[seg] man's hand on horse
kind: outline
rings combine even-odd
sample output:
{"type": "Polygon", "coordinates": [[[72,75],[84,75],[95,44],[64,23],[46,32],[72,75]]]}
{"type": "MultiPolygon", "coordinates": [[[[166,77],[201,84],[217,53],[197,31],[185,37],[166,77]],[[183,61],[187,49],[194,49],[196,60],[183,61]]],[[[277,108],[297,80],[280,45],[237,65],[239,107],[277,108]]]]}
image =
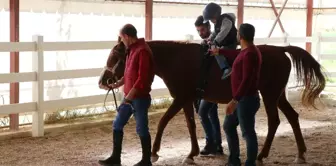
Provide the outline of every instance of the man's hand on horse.
{"type": "Polygon", "coordinates": [[[209,50],[211,55],[211,56],[215,56],[219,54],[219,48],[213,47],[209,50]]]}

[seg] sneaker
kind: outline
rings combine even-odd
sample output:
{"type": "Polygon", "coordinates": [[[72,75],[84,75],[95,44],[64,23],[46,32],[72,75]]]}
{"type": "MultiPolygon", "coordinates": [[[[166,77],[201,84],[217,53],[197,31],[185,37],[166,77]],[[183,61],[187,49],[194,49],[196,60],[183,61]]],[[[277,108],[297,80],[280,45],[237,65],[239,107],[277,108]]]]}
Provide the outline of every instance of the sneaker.
{"type": "Polygon", "coordinates": [[[216,154],[219,155],[224,155],[223,148],[220,144],[218,147],[217,145],[216,154]]]}
{"type": "Polygon", "coordinates": [[[210,155],[215,155],[216,153],[216,149],[213,144],[211,144],[207,143],[204,148],[200,151],[200,154],[205,156],[210,155]]]}

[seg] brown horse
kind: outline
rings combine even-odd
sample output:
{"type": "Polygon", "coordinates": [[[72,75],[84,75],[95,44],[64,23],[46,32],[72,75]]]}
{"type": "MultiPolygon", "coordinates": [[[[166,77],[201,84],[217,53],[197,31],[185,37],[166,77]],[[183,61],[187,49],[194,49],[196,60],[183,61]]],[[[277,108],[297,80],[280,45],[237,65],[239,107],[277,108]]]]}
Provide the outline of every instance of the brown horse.
{"type": "MultiPolygon", "coordinates": [[[[291,63],[290,59],[285,53],[289,53],[293,61],[297,76],[297,82],[303,84],[304,88],[302,96],[302,103],[315,108],[315,101],[324,88],[326,80],[320,64],[306,51],[300,47],[292,46],[283,47],[264,45],[259,45],[263,60],[261,71],[261,78],[259,88],[265,107],[268,118],[268,133],[263,147],[258,156],[258,161],[261,161],[268,156],[272,142],[280,122],[278,114],[278,106],[288,120],[293,130],[297,144],[298,152],[295,162],[300,163],[305,162],[304,154],[306,151],[306,146],[301,131],[297,112],[295,111],[286,98],[284,91],[290,75],[291,67],[291,63]]],[[[200,44],[170,41],[146,41],[152,50],[155,63],[155,71],[156,75],[163,79],[171,95],[174,99],[171,105],[161,119],[159,123],[152,150],[152,162],[157,161],[159,157],[157,153],[159,150],[164,129],[170,120],[183,108],[189,131],[191,138],[191,151],[184,162],[190,163],[193,162],[193,157],[199,155],[199,148],[196,133],[196,128],[194,116],[193,102],[196,98],[196,88],[199,82],[202,58],[203,56],[202,49],[200,44]]],[[[213,62],[208,80],[208,84],[205,90],[204,99],[213,102],[226,104],[232,99],[230,79],[220,80],[220,69],[214,60],[213,62]]],[[[123,43],[119,42],[112,50],[107,61],[108,70],[103,70],[101,79],[99,80],[105,84],[106,80],[110,78],[116,80],[122,77],[124,72],[126,53],[126,49],[123,43]]],[[[238,54],[240,50],[233,50],[226,53],[231,64],[238,54]]]]}

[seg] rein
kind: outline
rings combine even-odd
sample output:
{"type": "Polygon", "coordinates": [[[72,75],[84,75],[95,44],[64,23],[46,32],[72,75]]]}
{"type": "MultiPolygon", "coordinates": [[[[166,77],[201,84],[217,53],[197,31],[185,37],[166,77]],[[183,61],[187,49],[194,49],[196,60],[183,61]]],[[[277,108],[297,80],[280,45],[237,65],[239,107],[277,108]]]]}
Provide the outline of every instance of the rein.
{"type": "MultiPolygon", "coordinates": [[[[106,94],[105,96],[104,103],[104,107],[106,110],[107,112],[108,110],[106,107],[106,105],[107,97],[110,91],[112,91],[114,99],[114,104],[115,102],[116,111],[118,108],[118,106],[116,97],[115,92],[113,88],[109,88],[109,89],[106,94]]],[[[109,79],[106,80],[106,85],[108,85],[114,82],[113,81],[110,77],[109,79]]],[[[105,67],[105,69],[111,71],[113,73],[114,73],[113,71],[115,70],[116,66],[116,64],[112,69],[112,70],[107,67],[105,67]]],[[[116,63],[118,64],[121,62],[119,61],[116,63]]]]}

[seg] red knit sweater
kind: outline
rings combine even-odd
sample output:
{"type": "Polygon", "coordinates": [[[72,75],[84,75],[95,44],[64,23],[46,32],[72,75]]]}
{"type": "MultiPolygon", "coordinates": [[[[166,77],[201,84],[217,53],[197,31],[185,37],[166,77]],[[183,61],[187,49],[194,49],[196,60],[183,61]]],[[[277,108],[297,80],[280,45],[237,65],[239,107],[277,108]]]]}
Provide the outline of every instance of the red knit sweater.
{"type": "Polygon", "coordinates": [[[127,56],[124,77],[124,92],[125,96],[127,96],[131,89],[134,88],[138,91],[134,97],[137,98],[142,98],[150,96],[151,86],[154,79],[154,65],[152,57],[152,52],[143,38],[139,38],[137,42],[129,46],[129,55],[127,56]]]}
{"type": "MultiPolygon", "coordinates": [[[[253,45],[241,51],[234,61],[232,67],[231,82],[233,98],[234,99],[238,101],[244,96],[252,96],[257,94],[260,75],[260,71],[262,60],[261,54],[258,48],[253,45]]],[[[220,54],[224,55],[228,53],[226,50],[219,50],[220,54]]]]}

